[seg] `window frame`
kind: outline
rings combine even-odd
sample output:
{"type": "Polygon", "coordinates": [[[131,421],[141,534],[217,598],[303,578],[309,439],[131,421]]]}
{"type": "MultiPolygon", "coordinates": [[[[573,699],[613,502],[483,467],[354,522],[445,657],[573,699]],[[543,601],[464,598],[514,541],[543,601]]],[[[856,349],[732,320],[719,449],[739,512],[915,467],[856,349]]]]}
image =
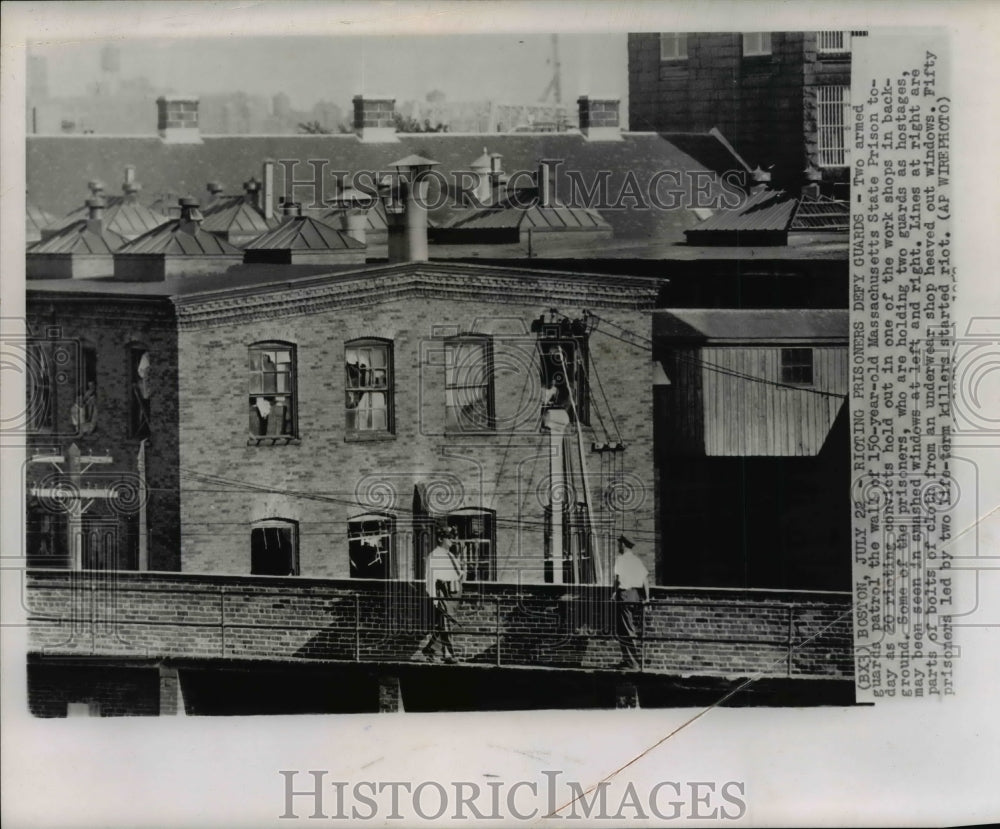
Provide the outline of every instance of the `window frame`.
{"type": "Polygon", "coordinates": [[[397,578],[400,566],[397,521],[396,516],[389,513],[375,512],[369,512],[350,517],[347,522],[349,569],[349,578],[354,579],[371,579],[381,581],[387,581],[397,578]],[[368,537],[362,532],[356,535],[352,527],[357,524],[384,522],[387,526],[387,531],[379,531],[378,538],[388,538],[387,544],[388,548],[382,553],[386,556],[385,571],[384,576],[371,576],[356,573],[351,547],[353,542],[361,538],[368,537]]]}
{"type": "Polygon", "coordinates": [[[850,86],[845,84],[831,84],[816,86],[816,131],[817,165],[822,168],[842,168],[848,166],[848,153],[850,145],[850,86]],[[833,123],[828,116],[839,111],[839,123],[833,123]],[[839,144],[828,140],[834,135],[839,135],[839,144]]]}
{"type": "Polygon", "coordinates": [[[779,365],[781,384],[805,387],[812,387],[815,383],[815,357],[814,348],[807,346],[781,347],[779,358],[779,365]],[[805,355],[809,359],[804,359],[805,355]]]}
{"type": "Polygon", "coordinates": [[[772,32],[748,32],[742,33],[742,53],[743,57],[769,57],[773,55],[773,45],[772,32]],[[749,43],[754,43],[754,46],[748,46],[749,43]]]}
{"type": "MultiPolygon", "coordinates": [[[[288,399],[286,416],[288,424],[288,432],[283,431],[277,434],[268,434],[269,426],[264,428],[263,434],[256,434],[248,427],[249,443],[258,445],[267,442],[285,442],[299,439],[298,422],[298,400],[297,385],[298,363],[297,346],[292,342],[273,340],[253,342],[247,346],[247,384],[248,415],[253,411],[256,398],[269,398],[284,397],[288,399]],[[253,356],[255,352],[261,354],[270,351],[288,351],[290,368],[287,373],[287,391],[277,391],[277,378],[284,372],[274,371],[276,392],[266,392],[265,373],[263,368],[253,369],[253,356]],[[259,375],[261,391],[254,392],[254,375],[259,375]]],[[[276,366],[281,364],[276,361],[276,366]]]]}
{"type": "Polygon", "coordinates": [[[491,509],[470,507],[455,510],[448,514],[446,521],[448,525],[456,530],[457,534],[451,544],[459,546],[459,555],[466,581],[475,583],[496,582],[497,576],[496,511],[491,509]],[[468,532],[468,527],[461,524],[476,518],[481,520],[484,531],[477,536],[473,536],[468,532]],[[477,545],[478,552],[474,562],[467,556],[469,545],[477,545]],[[488,552],[485,558],[481,555],[482,544],[488,545],[488,552]],[[486,577],[480,578],[484,560],[486,577]]]}
{"type": "Polygon", "coordinates": [[[257,576],[299,576],[301,572],[300,565],[299,521],[276,516],[254,521],[251,525],[250,548],[250,574],[257,576]],[[258,572],[255,568],[253,548],[253,533],[259,530],[265,531],[269,529],[286,530],[290,532],[291,538],[291,572],[283,574],[258,572]]]}
{"type": "Polygon", "coordinates": [[[661,63],[675,63],[685,61],[689,59],[688,42],[688,33],[666,32],[661,32],[659,35],[659,54],[661,63]],[[666,43],[673,44],[669,54],[665,54],[664,47],[666,43]]]}
{"type": "Polygon", "coordinates": [[[552,338],[540,338],[538,342],[539,356],[540,381],[543,385],[543,390],[549,387],[544,385],[546,380],[545,363],[547,358],[545,346],[573,346],[573,364],[575,369],[574,384],[576,394],[573,400],[573,408],[566,407],[567,413],[575,423],[577,418],[582,426],[590,426],[590,403],[591,399],[589,375],[589,343],[586,337],[556,337],[552,338]]]}
{"type": "Polygon", "coordinates": [[[126,353],[129,382],[129,410],[128,433],[129,438],[141,440],[152,437],[151,412],[151,391],[146,398],[145,409],[145,433],[141,428],[141,405],[137,396],[138,390],[138,367],[141,361],[141,354],[145,354],[150,368],[152,364],[151,349],[141,342],[128,343],[126,353]]]}
{"type": "MultiPolygon", "coordinates": [[[[366,337],[344,342],[344,423],[345,435],[350,439],[363,439],[391,435],[395,434],[395,420],[394,343],[390,339],[366,337]],[[385,349],[385,385],[381,387],[376,385],[364,386],[360,384],[352,388],[347,359],[349,349],[363,349],[376,347],[385,349]],[[352,408],[348,404],[351,393],[381,393],[385,395],[385,428],[359,428],[357,424],[357,414],[363,410],[358,406],[352,408]],[[350,426],[349,420],[351,413],[355,413],[355,424],[350,426]]],[[[366,411],[376,411],[370,407],[366,411]]]]}
{"type": "Polygon", "coordinates": [[[445,432],[449,434],[476,434],[491,433],[496,432],[495,390],[493,338],[488,335],[472,334],[459,334],[444,339],[445,400],[445,432]],[[450,411],[459,407],[449,404],[450,393],[457,389],[475,388],[485,388],[486,416],[486,423],[472,423],[473,428],[463,428],[457,416],[453,425],[450,411]],[[453,365],[453,360],[449,355],[452,349],[458,349],[470,345],[478,345],[482,346],[484,383],[474,385],[450,382],[451,373],[460,367],[453,365]]]}

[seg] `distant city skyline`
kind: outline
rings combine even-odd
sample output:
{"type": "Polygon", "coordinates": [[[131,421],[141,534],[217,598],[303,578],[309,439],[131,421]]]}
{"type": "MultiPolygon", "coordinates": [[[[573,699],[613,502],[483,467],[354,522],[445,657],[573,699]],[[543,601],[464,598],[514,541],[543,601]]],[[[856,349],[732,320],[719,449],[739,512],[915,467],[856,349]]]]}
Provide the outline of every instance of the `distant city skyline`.
{"type": "MultiPolygon", "coordinates": [[[[31,45],[29,55],[45,57],[48,94],[55,98],[85,96],[103,79],[101,49],[113,44],[120,54],[118,75],[121,79],[146,78],[153,87],[203,95],[242,91],[250,95],[286,94],[295,109],[308,109],[320,101],[334,102],[347,110],[353,95],[361,93],[394,96],[400,103],[410,100],[423,101],[430,91],[443,92],[448,101],[490,100],[528,103],[541,100],[553,76],[551,37],[547,34],[318,37],[131,39],[31,45]]],[[[579,94],[621,98],[623,114],[627,112],[627,52],[625,34],[573,35],[559,35],[562,103],[572,109],[579,94]]]]}

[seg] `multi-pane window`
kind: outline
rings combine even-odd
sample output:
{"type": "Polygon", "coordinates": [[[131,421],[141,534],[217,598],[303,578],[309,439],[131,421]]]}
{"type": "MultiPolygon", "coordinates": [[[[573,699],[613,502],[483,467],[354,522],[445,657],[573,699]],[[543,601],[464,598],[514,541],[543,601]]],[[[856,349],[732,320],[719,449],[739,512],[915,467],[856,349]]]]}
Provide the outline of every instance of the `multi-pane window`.
{"type": "Polygon", "coordinates": [[[544,404],[550,408],[557,407],[565,409],[570,416],[585,425],[589,425],[589,395],[587,343],[585,339],[543,339],[539,340],[541,377],[544,404]]]}
{"type": "Polygon", "coordinates": [[[45,349],[39,342],[28,342],[26,352],[27,359],[26,376],[26,398],[27,424],[29,432],[47,431],[53,428],[52,405],[51,365],[45,349]]]}
{"type": "Polygon", "coordinates": [[[249,347],[249,432],[252,437],[290,437],[295,435],[295,348],[289,344],[275,343],[259,343],[249,347]]]}
{"type": "Polygon", "coordinates": [[[268,519],[254,524],[251,533],[251,574],[285,576],[299,574],[298,550],[298,526],[296,522],[283,519],[268,519]]]}
{"type": "Polygon", "coordinates": [[[348,524],[348,533],[350,568],[350,576],[354,578],[387,579],[396,576],[395,545],[395,517],[377,514],[369,514],[351,519],[348,524]]]}
{"type": "Polygon", "coordinates": [[[148,350],[141,346],[134,346],[129,349],[129,378],[131,387],[130,408],[130,435],[135,438],[146,438],[150,436],[150,384],[149,380],[150,358],[148,350]]]}
{"type": "Polygon", "coordinates": [[[847,165],[847,155],[850,99],[848,85],[828,85],[817,87],[817,133],[819,160],[820,167],[838,167],[847,165]]]}
{"type": "Polygon", "coordinates": [[[783,348],[781,352],[781,382],[794,385],[813,385],[813,350],[809,348],[783,348]]]}
{"type": "Polygon", "coordinates": [[[686,60],[688,57],[687,40],[687,33],[660,33],[660,61],[681,60],[686,60]]]}
{"type": "Polygon", "coordinates": [[[445,344],[445,359],[446,429],[450,431],[465,431],[476,432],[493,430],[495,426],[493,399],[492,352],[490,339],[485,337],[465,337],[448,340],[445,344]]]}
{"type": "Polygon", "coordinates": [[[372,340],[361,340],[347,343],[345,350],[346,429],[350,432],[368,432],[391,431],[393,427],[392,352],[390,343],[372,340]]]}
{"type": "Polygon", "coordinates": [[[852,50],[852,38],[867,35],[865,31],[818,31],[817,35],[818,41],[818,50],[820,54],[850,54],[852,50]]]}
{"type": "Polygon", "coordinates": [[[455,512],[449,515],[447,521],[448,525],[456,530],[456,537],[452,549],[458,548],[458,555],[468,581],[491,581],[496,579],[495,532],[495,515],[492,511],[467,509],[455,512]]]}
{"type": "Polygon", "coordinates": [[[763,56],[772,54],[771,32],[754,32],[752,33],[743,33],[743,56],[763,56]]]}

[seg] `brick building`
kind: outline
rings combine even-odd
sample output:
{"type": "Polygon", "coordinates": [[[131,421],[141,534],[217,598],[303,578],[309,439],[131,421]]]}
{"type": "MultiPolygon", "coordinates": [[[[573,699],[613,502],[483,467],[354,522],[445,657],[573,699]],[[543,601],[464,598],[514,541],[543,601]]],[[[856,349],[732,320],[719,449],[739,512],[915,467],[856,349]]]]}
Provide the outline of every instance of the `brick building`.
{"type": "Polygon", "coordinates": [[[847,138],[852,40],[864,32],[823,31],[793,32],[632,33],[628,39],[629,66],[630,122],[633,129],[649,129],[664,132],[702,132],[717,126],[751,166],[771,171],[775,186],[796,189],[806,182],[821,182],[826,194],[844,197],[847,185],[848,143],[847,138]]]}

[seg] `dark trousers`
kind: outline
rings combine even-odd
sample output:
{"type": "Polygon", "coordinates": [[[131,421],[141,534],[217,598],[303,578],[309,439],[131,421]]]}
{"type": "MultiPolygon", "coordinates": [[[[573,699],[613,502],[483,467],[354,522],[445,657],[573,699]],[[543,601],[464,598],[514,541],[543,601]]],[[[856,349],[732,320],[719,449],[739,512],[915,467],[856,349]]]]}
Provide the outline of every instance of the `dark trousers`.
{"type": "Polygon", "coordinates": [[[453,625],[451,615],[455,603],[448,600],[455,598],[455,591],[453,591],[449,582],[438,580],[436,584],[436,598],[432,600],[433,629],[429,640],[423,651],[427,653],[433,653],[436,644],[440,642],[444,657],[454,657],[454,649],[452,644],[451,635],[453,625]]]}
{"type": "Polygon", "coordinates": [[[640,667],[640,659],[637,643],[642,617],[642,603],[639,589],[617,590],[614,597],[616,614],[616,634],[620,645],[623,663],[633,667],[640,667]]]}

